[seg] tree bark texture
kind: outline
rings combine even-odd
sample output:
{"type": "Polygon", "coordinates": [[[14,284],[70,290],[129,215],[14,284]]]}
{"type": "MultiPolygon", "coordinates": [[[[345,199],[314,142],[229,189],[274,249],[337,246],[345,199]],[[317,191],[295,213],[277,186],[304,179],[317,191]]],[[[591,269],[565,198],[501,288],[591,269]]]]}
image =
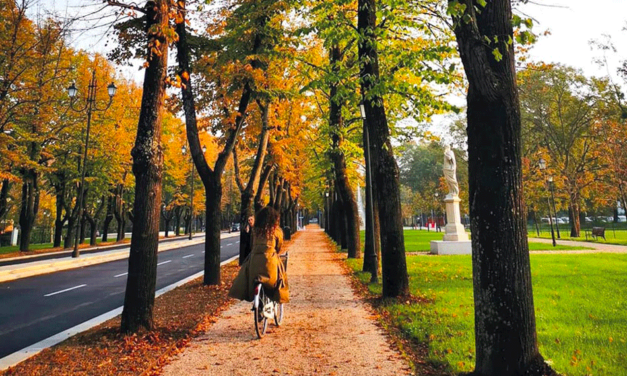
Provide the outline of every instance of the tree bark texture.
{"type": "MultiPolygon", "coordinates": [[[[380,254],[380,230],[378,218],[379,218],[377,201],[373,199],[368,185],[371,180],[370,176],[371,172],[369,166],[366,166],[366,179],[367,183],[366,188],[366,209],[365,250],[364,255],[363,272],[371,272],[371,282],[378,282],[380,254]],[[372,214],[370,209],[369,209],[372,204],[372,214]]],[[[364,146],[364,153],[366,160],[368,157],[368,149],[364,146]]],[[[364,145],[368,145],[367,144],[364,140],[364,145]]]]}
{"type": "Polygon", "coordinates": [[[8,201],[8,197],[11,183],[9,179],[6,179],[2,180],[2,187],[0,190],[0,218],[3,218],[7,213],[9,208],[8,201]]]}
{"type": "Polygon", "coordinates": [[[571,200],[570,207],[572,214],[570,223],[571,227],[571,231],[570,236],[573,237],[579,237],[580,235],[581,222],[580,221],[580,213],[579,198],[576,194],[575,197],[571,196],[571,200]]]}
{"type": "Polygon", "coordinates": [[[109,228],[110,224],[114,217],[113,212],[114,198],[111,194],[107,199],[107,209],[103,226],[103,229],[102,242],[107,242],[108,240],[108,236],[109,228]]]}
{"type": "Polygon", "coordinates": [[[39,174],[33,169],[25,169],[22,174],[22,184],[21,207],[19,221],[21,233],[20,238],[20,251],[25,252],[29,251],[30,243],[30,239],[38,211],[40,198],[38,182],[39,174]]]}
{"type": "Polygon", "coordinates": [[[379,70],[378,53],[376,49],[376,0],[358,0],[358,30],[362,37],[359,47],[360,73],[361,87],[366,115],[366,123],[370,137],[370,154],[373,173],[373,187],[375,198],[378,202],[380,226],[382,265],[382,284],[384,297],[395,297],[408,294],[408,279],[405,252],[400,193],[399,170],[394,157],[383,99],[379,93],[371,93],[371,89],[377,85],[379,78],[379,70]]]}
{"type": "Polygon", "coordinates": [[[263,208],[263,196],[264,188],[267,183],[271,173],[275,165],[267,164],[264,168],[260,178],[254,201],[254,207],[255,213],[263,208]]]}
{"type": "Polygon", "coordinates": [[[63,210],[64,212],[65,202],[66,186],[64,182],[63,182],[58,185],[55,185],[56,197],[56,207],[55,224],[53,246],[55,248],[60,247],[62,241],[63,227],[67,219],[67,213],[64,217],[63,210]]]}
{"type": "Polygon", "coordinates": [[[143,328],[149,330],[153,328],[153,311],[155,295],[160,212],[162,189],[163,153],[161,144],[162,116],[165,94],[165,80],[167,73],[168,42],[159,31],[168,28],[169,0],[157,0],[146,3],[146,32],[148,36],[148,66],[145,73],[141,108],[135,145],[132,151],[133,161],[133,171],[136,180],[135,199],[133,209],[134,220],[129,259],[129,269],[121,326],[122,333],[136,332],[143,328]]]}
{"type": "Polygon", "coordinates": [[[475,308],[476,375],[488,376],[541,375],[550,370],[539,353],[537,343],[525,214],[522,185],[521,140],[521,117],[515,71],[514,49],[503,42],[513,38],[511,5],[509,0],[492,0],[479,12],[474,11],[475,2],[467,0],[465,14],[454,17],[456,34],[459,50],[469,83],[467,100],[469,173],[469,192],[472,244],[473,280],[475,308]],[[497,35],[500,43],[487,45],[483,39],[484,35],[492,38],[497,35]],[[498,62],[491,53],[497,46],[504,57],[498,62]]]}

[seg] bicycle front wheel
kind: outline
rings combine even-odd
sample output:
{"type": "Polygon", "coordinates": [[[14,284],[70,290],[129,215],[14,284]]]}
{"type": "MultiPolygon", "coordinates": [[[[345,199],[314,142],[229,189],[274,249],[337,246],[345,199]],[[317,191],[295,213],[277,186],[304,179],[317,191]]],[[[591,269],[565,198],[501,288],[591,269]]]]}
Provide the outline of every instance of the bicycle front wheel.
{"type": "Polygon", "coordinates": [[[284,305],[281,303],[277,303],[275,307],[274,318],[275,324],[276,326],[280,326],[282,322],[284,313],[284,305]]]}

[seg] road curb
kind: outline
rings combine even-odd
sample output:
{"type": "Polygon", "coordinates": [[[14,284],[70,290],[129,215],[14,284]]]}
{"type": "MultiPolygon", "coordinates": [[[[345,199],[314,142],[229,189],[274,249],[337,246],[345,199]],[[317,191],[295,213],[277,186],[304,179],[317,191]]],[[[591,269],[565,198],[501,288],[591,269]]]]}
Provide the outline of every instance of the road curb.
{"type": "MultiPolygon", "coordinates": [[[[101,324],[106,321],[115,317],[122,313],[123,307],[119,307],[80,324],[45,339],[5,357],[0,359],[0,372],[14,366],[46,349],[55,345],[75,335],[101,324]]],[[[165,287],[155,292],[155,298],[160,296],[197,278],[204,275],[204,270],[193,275],[165,287]]],[[[221,267],[237,259],[240,256],[236,255],[220,263],[221,267]]]]}
{"type": "MultiPolygon", "coordinates": [[[[7,282],[19,279],[66,270],[84,267],[128,258],[129,248],[117,251],[111,251],[111,253],[103,254],[88,255],[83,258],[73,259],[62,259],[45,260],[36,265],[20,264],[14,265],[17,267],[10,269],[0,270],[0,283],[7,282]]],[[[163,252],[183,246],[189,246],[204,243],[204,236],[203,238],[191,240],[181,239],[182,244],[178,241],[173,241],[163,244],[163,247],[160,246],[158,252],[163,252]]],[[[239,236],[239,233],[232,233],[220,238],[227,239],[239,236]]]]}

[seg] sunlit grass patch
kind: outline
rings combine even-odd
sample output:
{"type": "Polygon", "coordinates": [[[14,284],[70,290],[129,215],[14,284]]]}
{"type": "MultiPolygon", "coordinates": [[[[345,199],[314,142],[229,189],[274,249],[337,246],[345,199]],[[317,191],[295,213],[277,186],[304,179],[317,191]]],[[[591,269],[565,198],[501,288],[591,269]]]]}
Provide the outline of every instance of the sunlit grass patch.
{"type": "MultiPolygon", "coordinates": [[[[607,254],[563,255],[531,255],[538,338],[541,352],[558,371],[570,376],[599,375],[622,375],[627,368],[627,280],[624,271],[627,267],[627,255],[607,254]]],[[[384,306],[393,318],[394,324],[410,337],[428,345],[430,362],[447,364],[454,372],[471,371],[474,365],[474,306],[472,294],[471,256],[409,256],[407,260],[412,294],[425,298],[428,303],[400,304],[391,304],[384,306]]],[[[361,260],[349,260],[349,265],[356,270],[361,270],[361,260]]],[[[381,294],[381,285],[369,284],[370,292],[381,294]]],[[[361,273],[360,278],[366,284],[369,280],[369,275],[361,273]]]]}

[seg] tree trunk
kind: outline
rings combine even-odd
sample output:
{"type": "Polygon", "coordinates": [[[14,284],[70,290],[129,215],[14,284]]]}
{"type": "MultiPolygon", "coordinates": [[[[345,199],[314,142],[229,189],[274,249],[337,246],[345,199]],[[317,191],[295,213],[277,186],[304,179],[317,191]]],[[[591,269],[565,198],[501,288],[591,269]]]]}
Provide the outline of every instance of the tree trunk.
{"type": "Polygon", "coordinates": [[[11,184],[10,180],[6,179],[2,180],[2,187],[0,190],[0,218],[4,218],[4,217],[7,213],[9,208],[8,201],[8,197],[10,189],[10,184],[11,184]]]}
{"type": "Polygon", "coordinates": [[[60,247],[62,239],[63,227],[67,218],[67,212],[64,217],[63,213],[65,205],[65,184],[61,183],[60,185],[55,185],[56,197],[56,207],[55,224],[53,246],[55,248],[60,247]]]}
{"type": "Polygon", "coordinates": [[[121,330],[125,333],[136,332],[143,328],[149,330],[153,328],[153,314],[156,280],[162,181],[163,156],[161,142],[162,115],[165,95],[165,80],[167,73],[168,44],[161,32],[168,27],[169,1],[164,0],[148,1],[145,7],[146,13],[146,32],[148,36],[148,66],[145,72],[141,109],[135,145],[132,151],[133,161],[133,171],[136,180],[135,195],[133,210],[134,219],[130,250],[128,275],[124,305],[121,322],[121,330]]]}
{"type": "Polygon", "coordinates": [[[384,297],[395,297],[408,294],[408,277],[406,264],[400,193],[399,170],[394,157],[383,99],[375,90],[372,94],[370,90],[377,86],[379,79],[378,54],[376,48],[376,0],[358,0],[358,31],[364,37],[359,44],[360,77],[366,115],[366,124],[368,128],[370,139],[370,154],[373,173],[373,182],[374,194],[378,202],[382,257],[382,280],[384,297]]]}
{"type": "MultiPolygon", "coordinates": [[[[363,271],[371,273],[371,282],[378,282],[378,278],[380,254],[380,234],[378,206],[377,201],[373,199],[370,188],[369,190],[366,184],[366,213],[365,236],[365,249],[363,271]],[[370,209],[369,209],[372,204],[372,214],[370,209]]],[[[370,176],[371,172],[369,166],[366,166],[366,174],[367,184],[371,180],[370,176]]],[[[368,149],[364,146],[364,154],[367,159],[368,157],[368,149]]],[[[368,145],[367,144],[364,140],[364,145],[368,145]]]]}
{"type": "Polygon", "coordinates": [[[80,230],[79,245],[84,243],[85,242],[86,234],[87,220],[84,214],[83,216],[80,223],[80,230]]]}
{"type": "Polygon", "coordinates": [[[570,205],[571,213],[571,221],[570,219],[571,230],[570,237],[580,237],[580,212],[578,200],[578,196],[571,196],[571,201],[570,205]]]}
{"type": "Polygon", "coordinates": [[[536,228],[537,236],[540,237],[540,232],[538,222],[538,215],[536,211],[533,211],[535,227],[536,228]]]}
{"type": "Polygon", "coordinates": [[[180,236],[180,225],[182,213],[181,214],[182,208],[183,207],[177,206],[175,209],[175,236],[180,236]]]}
{"type": "Polygon", "coordinates": [[[68,216],[67,225],[67,229],[66,236],[64,242],[64,248],[68,249],[69,248],[73,248],[74,243],[75,223],[75,217],[71,215],[68,216]]]}
{"type": "Polygon", "coordinates": [[[116,241],[118,242],[124,239],[125,239],[125,231],[126,217],[123,210],[125,205],[122,205],[122,212],[118,214],[117,212],[115,216],[117,224],[117,230],[116,241]]]}
{"type": "Polygon", "coordinates": [[[264,188],[273,169],[274,165],[266,165],[261,175],[258,186],[255,196],[254,203],[254,211],[256,212],[262,209],[263,205],[263,200],[264,188]]]}
{"type": "Polygon", "coordinates": [[[206,218],[207,226],[205,244],[205,258],[204,285],[220,285],[220,247],[221,233],[220,228],[222,212],[221,209],[222,187],[221,182],[219,177],[214,179],[214,187],[209,186],[205,188],[206,202],[206,218]]]}
{"type": "MultiPolygon", "coordinates": [[[[177,23],[176,30],[179,37],[176,45],[178,62],[183,84],[181,88],[188,142],[193,161],[205,188],[206,198],[206,218],[207,226],[205,246],[205,256],[204,285],[220,285],[220,227],[222,215],[221,208],[222,187],[221,182],[221,176],[241,129],[252,94],[252,89],[249,82],[244,83],[238,107],[238,112],[235,121],[226,137],[225,146],[219,154],[213,170],[209,166],[202,152],[199,137],[194,96],[192,90],[192,85],[185,18],[186,14],[185,0],[177,1],[178,10],[183,22],[177,23]]],[[[261,47],[261,35],[256,35],[251,53],[256,54],[261,47]]],[[[250,64],[256,69],[259,65],[258,60],[253,60],[250,64]]],[[[262,17],[262,28],[265,24],[267,17],[262,17]]]]}
{"type": "Polygon", "coordinates": [[[103,229],[102,242],[107,242],[108,240],[108,233],[110,224],[114,217],[113,212],[114,199],[112,195],[108,197],[107,207],[107,211],[105,216],[105,220],[103,225],[103,229]]]}
{"type": "Polygon", "coordinates": [[[244,187],[240,177],[239,166],[239,162],[237,158],[237,151],[235,147],[233,150],[233,156],[236,181],[241,194],[240,213],[240,241],[239,264],[242,265],[243,261],[247,257],[252,245],[250,243],[251,238],[244,230],[248,223],[248,218],[254,216],[253,207],[253,200],[256,195],[257,186],[261,178],[262,168],[266,154],[270,133],[270,129],[268,117],[270,104],[262,105],[259,100],[257,103],[262,115],[262,129],[260,133],[258,147],[248,181],[246,187],[244,187]]]}
{"type": "Polygon", "coordinates": [[[30,245],[30,239],[36,218],[39,206],[39,201],[40,197],[38,183],[38,174],[35,170],[29,169],[31,170],[24,170],[22,179],[23,181],[22,186],[21,207],[19,221],[21,233],[20,240],[20,252],[28,252],[30,245]]]}
{"type": "MultiPolygon", "coordinates": [[[[346,247],[348,251],[348,258],[361,258],[361,252],[359,234],[359,217],[355,195],[351,189],[348,177],[345,156],[341,148],[343,140],[341,134],[341,129],[345,127],[342,112],[342,108],[345,102],[338,97],[338,81],[332,81],[330,84],[330,101],[329,105],[330,123],[332,130],[332,148],[330,154],[331,159],[334,165],[336,187],[341,201],[343,217],[342,220],[343,227],[342,248],[346,247]]],[[[330,55],[331,68],[334,73],[338,73],[342,55],[339,45],[335,45],[331,48],[330,55]]]]}
{"type": "Polygon", "coordinates": [[[455,29],[459,50],[469,83],[467,100],[469,191],[472,245],[473,279],[475,310],[476,375],[487,376],[542,375],[551,371],[538,351],[524,204],[523,199],[521,149],[521,119],[515,69],[514,48],[506,43],[513,38],[511,0],[492,0],[479,12],[475,12],[475,2],[467,0],[464,14],[454,15],[455,29]],[[498,43],[486,44],[482,36],[500,35],[498,43]],[[499,62],[492,55],[493,49],[498,47],[503,56],[499,62]]]}

